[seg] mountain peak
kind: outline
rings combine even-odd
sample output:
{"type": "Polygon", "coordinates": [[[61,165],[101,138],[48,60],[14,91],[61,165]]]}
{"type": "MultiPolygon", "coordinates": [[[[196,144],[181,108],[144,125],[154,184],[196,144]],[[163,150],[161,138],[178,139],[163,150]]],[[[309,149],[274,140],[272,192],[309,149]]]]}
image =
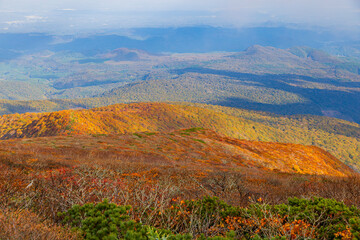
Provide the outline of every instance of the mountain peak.
{"type": "Polygon", "coordinates": [[[245,50],[245,54],[247,55],[251,55],[261,53],[268,53],[273,51],[276,50],[276,49],[272,47],[268,47],[259,45],[254,45],[249,47],[245,50]]]}
{"type": "Polygon", "coordinates": [[[143,50],[136,49],[122,48],[118,48],[107,53],[103,54],[100,55],[100,58],[116,61],[138,61],[145,58],[152,56],[151,54],[143,50]]]}

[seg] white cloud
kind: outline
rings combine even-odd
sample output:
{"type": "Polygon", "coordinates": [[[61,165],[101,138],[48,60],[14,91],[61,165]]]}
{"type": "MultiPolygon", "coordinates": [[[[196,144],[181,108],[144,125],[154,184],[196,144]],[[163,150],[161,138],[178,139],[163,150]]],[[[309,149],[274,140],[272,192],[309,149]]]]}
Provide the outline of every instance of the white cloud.
{"type": "Polygon", "coordinates": [[[62,9],[57,9],[60,11],[76,11],[76,9],[70,8],[66,8],[62,9]]]}
{"type": "Polygon", "coordinates": [[[10,26],[17,26],[25,24],[32,24],[40,22],[45,22],[45,17],[34,15],[28,15],[21,19],[17,20],[11,20],[3,22],[9,26],[4,28],[8,28],[5,30],[8,30],[10,26]]]}
{"type": "Polygon", "coordinates": [[[32,15],[28,15],[30,16],[25,16],[25,19],[28,21],[37,21],[42,20],[45,18],[41,16],[32,15]]]}
{"type": "Polygon", "coordinates": [[[11,21],[6,21],[5,23],[9,25],[15,25],[24,23],[25,21],[18,20],[15,20],[11,21]]]}

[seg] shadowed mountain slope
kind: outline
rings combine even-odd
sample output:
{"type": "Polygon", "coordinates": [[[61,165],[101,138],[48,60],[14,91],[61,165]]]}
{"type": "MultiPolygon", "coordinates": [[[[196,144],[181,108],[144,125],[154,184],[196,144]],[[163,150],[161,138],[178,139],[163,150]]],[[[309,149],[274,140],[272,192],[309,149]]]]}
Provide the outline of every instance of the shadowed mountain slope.
{"type": "Polygon", "coordinates": [[[240,52],[223,52],[171,54],[162,55],[149,53],[140,49],[120,48],[113,48],[102,51],[90,56],[86,56],[79,53],[46,51],[25,55],[11,61],[0,63],[0,97],[8,100],[0,100],[0,114],[64,110],[72,108],[91,108],[120,103],[177,101],[213,104],[288,115],[295,114],[306,114],[330,116],[360,123],[360,110],[352,106],[360,104],[360,62],[355,59],[330,55],[325,52],[307,47],[294,47],[290,49],[282,49],[266,46],[255,45],[240,52]]]}

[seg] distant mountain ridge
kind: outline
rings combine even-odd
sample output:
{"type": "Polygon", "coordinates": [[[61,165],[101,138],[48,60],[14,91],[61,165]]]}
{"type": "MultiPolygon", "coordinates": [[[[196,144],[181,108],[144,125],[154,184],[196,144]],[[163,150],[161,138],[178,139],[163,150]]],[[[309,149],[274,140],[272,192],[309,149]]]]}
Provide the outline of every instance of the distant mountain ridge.
{"type": "Polygon", "coordinates": [[[136,61],[143,60],[152,56],[154,55],[145,51],[137,49],[119,48],[108,52],[109,53],[100,54],[99,57],[106,60],[121,61],[136,61]]]}
{"type": "Polygon", "coordinates": [[[360,105],[360,62],[351,59],[332,56],[319,50],[306,47],[297,47],[285,49],[255,45],[241,52],[234,53],[172,54],[163,55],[150,53],[143,50],[126,48],[114,49],[87,57],[77,53],[56,53],[49,51],[21,57],[8,63],[1,63],[0,76],[4,78],[0,83],[0,97],[19,100],[34,99],[49,99],[45,101],[18,102],[0,101],[0,114],[33,111],[49,111],[73,108],[89,108],[119,103],[142,102],[171,102],[176,101],[212,104],[264,111],[287,115],[298,114],[307,114],[331,116],[360,123],[360,110],[352,105],[360,105]]]}
{"type": "Polygon", "coordinates": [[[80,52],[88,54],[95,54],[100,52],[124,47],[141,49],[151,52],[202,52],[225,51],[230,52],[241,51],[250,46],[255,44],[283,48],[288,48],[296,46],[307,46],[315,48],[325,48],[336,53],[343,52],[342,54],[360,56],[357,52],[348,49],[357,49],[360,38],[344,34],[336,34],[325,29],[320,29],[313,30],[297,28],[268,26],[270,27],[257,27],[236,29],[205,26],[199,26],[197,27],[161,28],[141,28],[129,29],[135,38],[113,34],[93,35],[79,37],[71,36],[63,36],[67,40],[65,41],[59,41],[62,36],[53,36],[48,34],[42,33],[7,34],[5,33],[0,34],[0,49],[6,49],[18,51],[28,51],[50,49],[56,51],[69,51],[80,52]]]}

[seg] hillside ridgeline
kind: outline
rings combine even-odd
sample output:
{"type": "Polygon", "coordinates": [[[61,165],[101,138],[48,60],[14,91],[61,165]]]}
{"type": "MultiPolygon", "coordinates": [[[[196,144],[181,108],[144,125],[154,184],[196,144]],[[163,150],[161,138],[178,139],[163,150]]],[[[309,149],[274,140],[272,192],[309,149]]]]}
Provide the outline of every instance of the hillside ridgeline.
{"type": "Polygon", "coordinates": [[[335,119],[322,117],[302,116],[286,117],[257,112],[207,105],[195,105],[156,103],[138,103],[134,104],[121,104],[87,110],[68,110],[50,113],[34,113],[5,115],[0,118],[0,139],[23,138],[81,134],[125,134],[141,132],[166,132],[178,129],[201,127],[212,130],[229,137],[240,139],[273,142],[283,142],[318,146],[330,152],[342,161],[355,168],[359,166],[360,157],[358,151],[360,147],[360,128],[357,124],[335,119]]]}

